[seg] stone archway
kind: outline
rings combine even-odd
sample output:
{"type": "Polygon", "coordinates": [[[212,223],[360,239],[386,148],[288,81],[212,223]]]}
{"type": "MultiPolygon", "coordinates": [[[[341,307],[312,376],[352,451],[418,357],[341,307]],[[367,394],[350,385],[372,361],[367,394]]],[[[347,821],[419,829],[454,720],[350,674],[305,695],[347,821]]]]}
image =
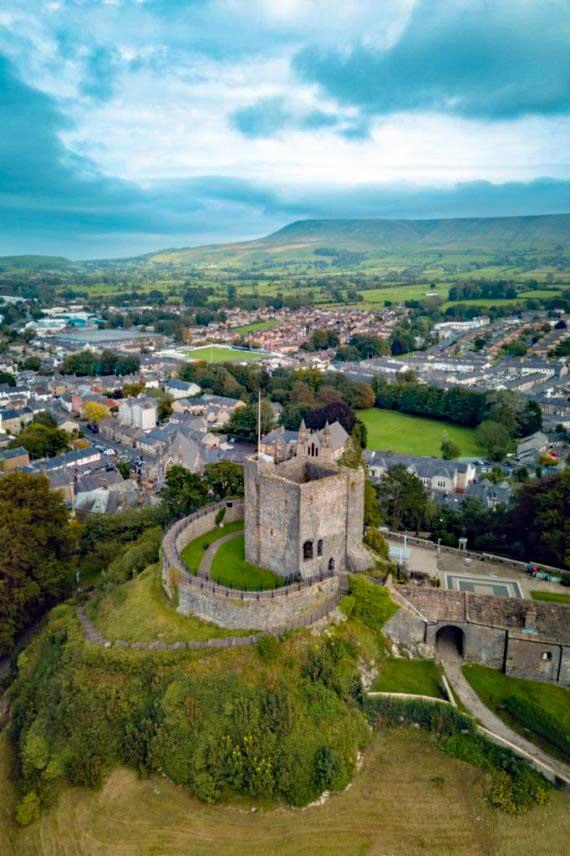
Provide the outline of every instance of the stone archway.
{"type": "Polygon", "coordinates": [[[464,654],[465,636],[464,632],[461,628],[454,625],[444,625],[438,629],[435,639],[435,645],[437,653],[441,656],[445,655],[463,658],[464,654]]]}

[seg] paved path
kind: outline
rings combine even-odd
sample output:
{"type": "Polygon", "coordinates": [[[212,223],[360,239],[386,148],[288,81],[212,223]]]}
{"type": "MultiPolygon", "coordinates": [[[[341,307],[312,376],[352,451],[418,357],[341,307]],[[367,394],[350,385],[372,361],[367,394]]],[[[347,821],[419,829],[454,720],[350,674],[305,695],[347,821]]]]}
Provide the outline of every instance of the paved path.
{"type": "Polygon", "coordinates": [[[221,546],[225,543],[240,536],[243,536],[243,530],[237,530],[226,535],[211,543],[205,552],[199,567],[199,576],[207,578],[210,578],[211,574],[211,569],[214,557],[221,546]]]}
{"type": "Polygon", "coordinates": [[[438,644],[437,658],[443,666],[447,678],[452,688],[467,710],[487,729],[522,750],[542,764],[552,769],[560,777],[570,783],[570,766],[550,755],[511,729],[495,714],[485,706],[465,677],[462,670],[463,661],[453,643],[442,639],[438,644]]]}

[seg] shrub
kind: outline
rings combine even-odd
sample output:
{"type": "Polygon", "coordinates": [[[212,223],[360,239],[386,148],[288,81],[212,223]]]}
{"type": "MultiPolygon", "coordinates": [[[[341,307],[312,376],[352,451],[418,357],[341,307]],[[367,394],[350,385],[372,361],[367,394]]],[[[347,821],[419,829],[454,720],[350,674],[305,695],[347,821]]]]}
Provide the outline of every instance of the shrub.
{"type": "Polygon", "coordinates": [[[279,654],[280,646],[279,640],[275,637],[270,635],[263,635],[257,643],[256,648],[258,654],[261,659],[267,662],[270,662],[276,660],[279,654]]]}
{"type": "Polygon", "coordinates": [[[513,694],[505,699],[505,706],[508,712],[520,723],[531,731],[547,740],[563,752],[566,756],[570,756],[570,734],[556,719],[539,705],[519,694],[513,694]]]}
{"type": "Polygon", "coordinates": [[[220,525],[224,519],[226,512],[226,508],[225,506],[221,508],[220,508],[216,514],[215,517],[215,521],[216,527],[220,525]]]}
{"type": "Polygon", "coordinates": [[[364,543],[380,556],[385,559],[388,559],[389,549],[387,541],[378,529],[374,527],[366,527],[364,538],[364,543]]]}
{"type": "Polygon", "coordinates": [[[327,745],[323,745],[317,752],[315,758],[315,772],[314,777],[315,787],[319,793],[336,787],[341,768],[340,762],[336,752],[327,745]]]}
{"type": "Polygon", "coordinates": [[[16,821],[22,826],[27,826],[39,818],[40,814],[40,801],[37,795],[34,791],[30,791],[21,799],[16,808],[16,821]]]}
{"type": "Polygon", "coordinates": [[[349,579],[350,585],[350,601],[346,598],[341,601],[341,608],[344,612],[346,607],[352,616],[358,618],[373,629],[380,630],[384,624],[399,608],[391,599],[388,589],[370,582],[366,577],[359,575],[351,575],[349,579]]]}

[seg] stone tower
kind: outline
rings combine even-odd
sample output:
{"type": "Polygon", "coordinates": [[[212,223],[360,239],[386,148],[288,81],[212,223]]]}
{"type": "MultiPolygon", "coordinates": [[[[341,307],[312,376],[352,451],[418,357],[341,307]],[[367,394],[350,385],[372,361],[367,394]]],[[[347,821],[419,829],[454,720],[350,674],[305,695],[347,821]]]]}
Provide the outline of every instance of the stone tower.
{"type": "Polygon", "coordinates": [[[245,554],[248,562],[269,569],[282,576],[307,579],[329,571],[339,572],[362,570],[371,565],[370,557],[362,544],[364,507],[364,471],[340,467],[326,461],[326,434],[321,445],[315,445],[314,436],[308,432],[301,442],[300,431],[297,457],[278,464],[269,456],[252,456],[246,460],[244,468],[245,488],[245,554]]]}

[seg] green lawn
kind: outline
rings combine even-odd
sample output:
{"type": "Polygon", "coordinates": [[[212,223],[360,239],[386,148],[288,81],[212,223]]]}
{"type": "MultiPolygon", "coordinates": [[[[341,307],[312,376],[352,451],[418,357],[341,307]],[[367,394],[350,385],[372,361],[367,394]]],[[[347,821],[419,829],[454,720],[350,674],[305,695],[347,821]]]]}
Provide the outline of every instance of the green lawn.
{"type": "Polygon", "coordinates": [[[365,290],[359,292],[362,297],[365,304],[382,304],[386,300],[397,303],[415,299],[419,300],[424,299],[429,295],[434,294],[446,300],[449,292],[449,286],[445,284],[439,283],[434,287],[426,283],[422,285],[396,285],[392,287],[388,287],[365,290]]]}
{"type": "Polygon", "coordinates": [[[570,605],[570,594],[535,590],[530,591],[533,600],[551,602],[567,605],[570,605]]]}
{"type": "Polygon", "coordinates": [[[450,423],[402,413],[395,411],[373,408],[359,411],[357,415],[364,423],[368,430],[368,449],[437,457],[441,456],[440,448],[444,432],[447,432],[448,438],[459,445],[461,456],[473,456],[480,455],[482,451],[477,441],[474,429],[455,425],[450,423]]]}
{"type": "Polygon", "coordinates": [[[239,350],[229,347],[216,346],[212,345],[186,350],[186,356],[192,360],[203,361],[214,363],[221,362],[252,362],[259,361],[265,358],[263,354],[247,351],[239,350]]]}
{"type": "Polygon", "coordinates": [[[220,584],[232,588],[244,590],[259,590],[275,588],[283,584],[282,578],[268,570],[253,565],[245,561],[245,548],[243,535],[228,541],[220,547],[213,560],[211,571],[211,577],[220,584]]]}
{"type": "Polygon", "coordinates": [[[276,321],[262,321],[260,322],[255,322],[236,327],[235,331],[244,335],[261,331],[275,327],[279,323],[276,321]]]}
{"type": "Polygon", "coordinates": [[[243,520],[237,520],[220,527],[212,530],[200,536],[189,543],[182,552],[181,557],[186,566],[191,573],[197,574],[201,561],[208,546],[215,541],[231,532],[243,529],[244,525],[243,520]]]}
{"type": "Polygon", "coordinates": [[[385,692],[397,692],[431,696],[438,698],[445,698],[439,686],[439,681],[441,674],[441,668],[435,664],[433,660],[417,660],[390,658],[384,662],[381,673],[373,685],[373,690],[385,692]]]}
{"type": "MultiPolygon", "coordinates": [[[[570,690],[558,685],[510,677],[497,670],[478,665],[465,665],[463,669],[465,676],[480,697],[482,701],[512,728],[523,736],[529,737],[528,730],[509,714],[504,705],[506,699],[512,695],[521,696],[539,706],[570,733],[570,690]]],[[[564,757],[557,748],[544,739],[533,734],[532,740],[556,757],[564,757]]]]}
{"type": "Polygon", "coordinates": [[[241,635],[244,631],[227,630],[201,620],[197,617],[180,615],[168,600],[163,591],[158,566],[151,566],[138,576],[114,590],[96,607],[92,619],[99,630],[110,640],[124,640],[128,642],[146,642],[159,641],[170,642],[201,640],[220,637],[241,635]]]}

